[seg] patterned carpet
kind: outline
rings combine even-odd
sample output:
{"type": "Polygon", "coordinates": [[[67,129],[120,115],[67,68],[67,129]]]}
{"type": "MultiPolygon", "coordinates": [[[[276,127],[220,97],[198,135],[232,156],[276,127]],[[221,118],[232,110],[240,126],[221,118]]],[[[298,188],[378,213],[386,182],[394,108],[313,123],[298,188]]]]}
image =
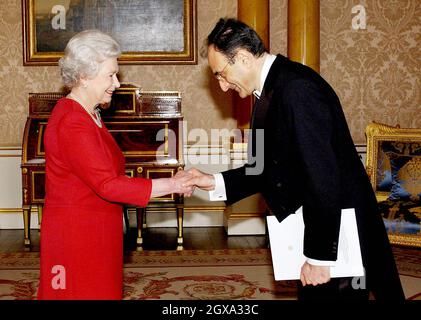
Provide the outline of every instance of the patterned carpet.
{"type": "MultiPolygon", "coordinates": [[[[125,255],[124,268],[124,299],[129,300],[281,300],[293,300],[296,296],[296,286],[294,281],[274,282],[270,254],[268,249],[231,249],[224,250],[147,251],[141,252],[131,252],[125,255]]],[[[26,252],[24,253],[0,253],[0,299],[32,300],[36,298],[39,273],[39,252],[26,252]]],[[[407,299],[421,299],[421,250],[413,249],[393,248],[407,299]],[[411,286],[407,290],[404,286],[411,286]]]]}

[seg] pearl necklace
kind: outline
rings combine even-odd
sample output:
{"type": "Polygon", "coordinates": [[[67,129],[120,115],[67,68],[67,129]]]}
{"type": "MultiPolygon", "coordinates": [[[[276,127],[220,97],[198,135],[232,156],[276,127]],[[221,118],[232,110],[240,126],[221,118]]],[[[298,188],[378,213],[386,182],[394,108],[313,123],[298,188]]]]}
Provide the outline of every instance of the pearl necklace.
{"type": "Polygon", "coordinates": [[[95,123],[99,128],[102,128],[102,124],[100,114],[98,108],[95,108],[94,110],[94,114],[91,113],[81,102],[78,98],[71,93],[70,93],[66,96],[69,98],[75,101],[81,105],[84,110],[88,113],[95,123]],[[94,115],[95,113],[95,117],[94,115]]]}

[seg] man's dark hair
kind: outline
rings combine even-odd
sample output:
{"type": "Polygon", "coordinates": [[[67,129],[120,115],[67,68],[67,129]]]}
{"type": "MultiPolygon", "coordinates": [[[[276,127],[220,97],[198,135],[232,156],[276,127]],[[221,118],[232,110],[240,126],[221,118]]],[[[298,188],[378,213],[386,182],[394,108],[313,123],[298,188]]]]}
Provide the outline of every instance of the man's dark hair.
{"type": "Polygon", "coordinates": [[[247,50],[255,56],[258,57],[267,51],[263,42],[256,32],[246,24],[236,19],[231,18],[227,19],[221,18],[207,38],[207,45],[214,45],[216,49],[225,55],[230,59],[233,59],[239,48],[247,50]]]}

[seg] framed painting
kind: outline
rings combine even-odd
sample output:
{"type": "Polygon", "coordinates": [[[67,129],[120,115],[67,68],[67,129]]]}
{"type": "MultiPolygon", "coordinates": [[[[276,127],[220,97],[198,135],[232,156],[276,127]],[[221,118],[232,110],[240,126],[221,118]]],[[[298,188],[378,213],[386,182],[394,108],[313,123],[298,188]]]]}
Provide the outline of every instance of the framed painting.
{"type": "Polygon", "coordinates": [[[99,29],[111,35],[120,43],[122,50],[122,55],[118,61],[122,64],[197,64],[196,8],[197,0],[22,0],[24,65],[57,65],[70,38],[80,31],[88,29],[99,29]]]}
{"type": "Polygon", "coordinates": [[[419,178],[421,174],[421,128],[400,128],[378,123],[371,123],[366,127],[367,147],[366,169],[378,202],[378,206],[382,215],[389,239],[392,244],[417,247],[421,247],[421,183],[419,178]]]}

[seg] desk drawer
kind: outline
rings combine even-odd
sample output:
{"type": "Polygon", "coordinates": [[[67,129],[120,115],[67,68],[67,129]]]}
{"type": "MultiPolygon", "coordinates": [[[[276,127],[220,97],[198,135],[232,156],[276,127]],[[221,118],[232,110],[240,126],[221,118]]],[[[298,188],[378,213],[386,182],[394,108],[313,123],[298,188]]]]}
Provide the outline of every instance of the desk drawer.
{"type": "Polygon", "coordinates": [[[45,193],[45,171],[31,171],[31,200],[33,204],[40,203],[44,203],[45,193]]]}
{"type": "Polygon", "coordinates": [[[158,160],[169,161],[176,161],[178,158],[178,143],[177,139],[178,133],[178,125],[177,121],[167,120],[160,121],[131,122],[120,122],[114,121],[110,122],[106,122],[106,126],[118,144],[127,160],[133,162],[149,162],[158,160]]]}

